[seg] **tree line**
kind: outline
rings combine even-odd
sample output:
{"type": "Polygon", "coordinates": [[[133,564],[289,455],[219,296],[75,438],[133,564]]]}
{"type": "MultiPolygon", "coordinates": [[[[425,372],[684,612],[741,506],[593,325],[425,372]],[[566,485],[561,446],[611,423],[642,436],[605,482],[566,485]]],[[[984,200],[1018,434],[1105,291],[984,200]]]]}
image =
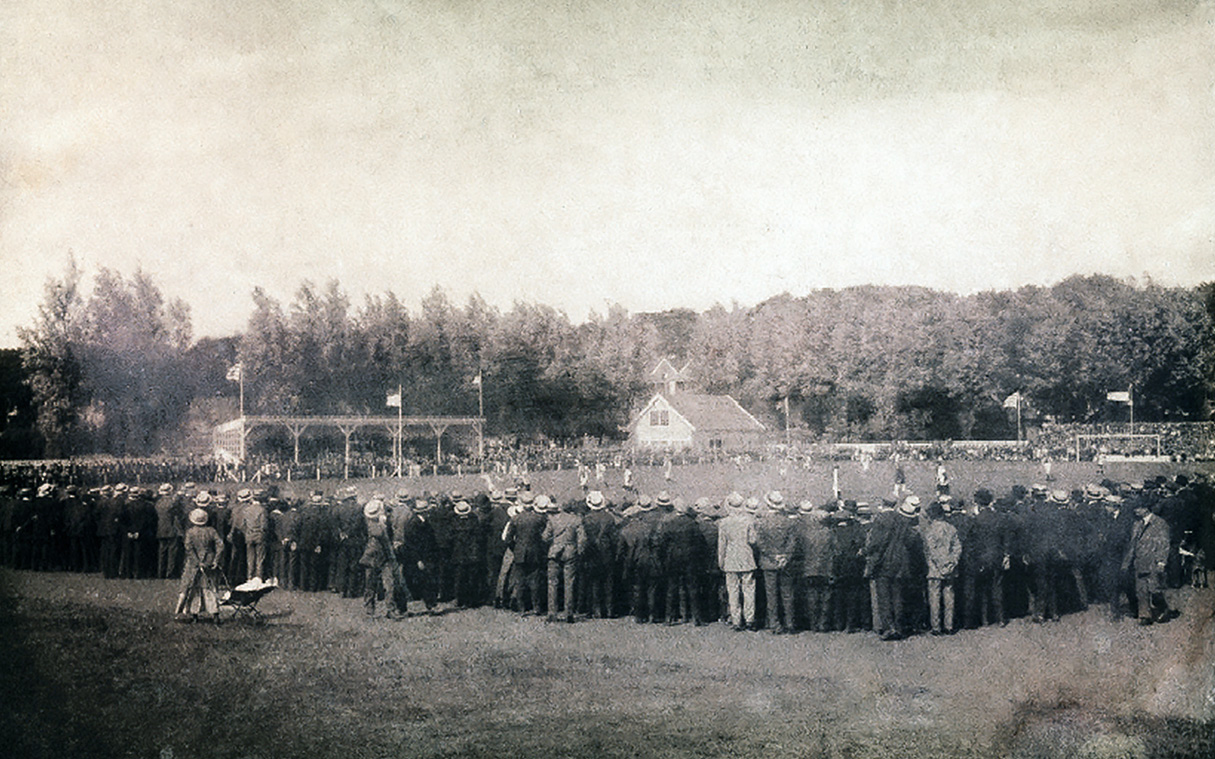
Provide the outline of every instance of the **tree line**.
{"type": "Polygon", "coordinates": [[[63,278],[49,280],[36,322],[20,331],[22,377],[32,413],[29,454],[56,456],[87,452],[145,454],[175,449],[191,426],[202,427],[235,415],[237,384],[226,380],[227,369],[239,361],[245,373],[245,412],[273,414],[386,414],[386,394],[401,386],[405,414],[476,414],[479,376],[489,434],[558,440],[623,437],[631,415],[653,390],[645,376],[663,355],[688,368],[695,388],[732,395],[771,427],[825,440],[1009,438],[1017,433],[1007,397],[1020,392],[1023,420],[1106,421],[1123,419],[1128,408],[1108,401],[1106,393],[1133,388],[1136,420],[1208,420],[1215,372],[1215,283],[1183,289],[1096,275],[1072,277],[1057,284],[963,295],[910,286],[865,286],[778,295],[752,307],[719,305],[702,312],[685,309],[633,314],[615,305],[577,325],[553,306],[521,301],[502,311],[475,294],[459,306],[438,286],[412,311],[391,292],[368,296],[356,306],[338,282],[303,282],[285,305],[257,287],[245,332],[232,337],[193,339],[188,305],[166,300],[150,276],[101,269],[88,293],[73,262],[63,278]]]}

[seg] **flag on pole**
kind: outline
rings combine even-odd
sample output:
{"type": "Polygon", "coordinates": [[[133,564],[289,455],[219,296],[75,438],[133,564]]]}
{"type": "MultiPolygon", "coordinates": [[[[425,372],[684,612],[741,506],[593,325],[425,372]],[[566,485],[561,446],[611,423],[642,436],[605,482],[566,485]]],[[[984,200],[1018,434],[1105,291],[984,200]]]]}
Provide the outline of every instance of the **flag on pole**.
{"type": "Polygon", "coordinates": [[[387,396],[386,405],[389,407],[395,407],[400,408],[402,405],[401,392],[396,393],[389,393],[387,396]]]}
{"type": "Polygon", "coordinates": [[[240,382],[242,378],[243,368],[242,363],[238,362],[229,368],[226,374],[226,380],[236,382],[240,382]]]}
{"type": "Polygon", "coordinates": [[[1131,396],[1130,391],[1113,391],[1111,392],[1107,392],[1107,401],[1131,404],[1131,396]]]}
{"type": "Polygon", "coordinates": [[[1014,409],[1019,408],[1023,401],[1023,395],[1018,391],[1008,396],[1003,402],[1003,408],[1010,408],[1014,409]]]}
{"type": "Polygon", "coordinates": [[[477,374],[472,381],[472,385],[476,387],[480,387],[482,383],[482,376],[480,370],[477,374]]]}

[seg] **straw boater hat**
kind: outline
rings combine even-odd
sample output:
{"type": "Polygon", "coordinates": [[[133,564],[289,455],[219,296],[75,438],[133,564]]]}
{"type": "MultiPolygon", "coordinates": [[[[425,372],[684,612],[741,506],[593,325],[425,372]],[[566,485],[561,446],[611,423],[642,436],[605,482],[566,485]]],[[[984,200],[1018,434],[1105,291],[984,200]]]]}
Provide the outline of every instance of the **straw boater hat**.
{"type": "Polygon", "coordinates": [[[416,502],[414,508],[414,512],[425,512],[431,509],[431,504],[427,498],[419,498],[416,502]]]}
{"type": "Polygon", "coordinates": [[[518,502],[526,507],[531,508],[535,500],[535,494],[529,490],[525,490],[518,494],[518,502]]]}
{"type": "Polygon", "coordinates": [[[201,505],[205,505],[211,502],[210,494],[206,491],[199,491],[196,496],[194,500],[196,504],[201,505]]]}
{"type": "Polygon", "coordinates": [[[749,512],[754,513],[758,512],[760,503],[758,498],[753,496],[748,498],[747,498],[744,504],[744,508],[749,512]]]}
{"type": "Polygon", "coordinates": [[[491,490],[489,497],[490,504],[503,504],[506,500],[504,494],[500,491],[496,490],[491,490]]]}
{"type": "Polygon", "coordinates": [[[770,509],[777,511],[784,511],[785,507],[783,496],[779,491],[770,491],[765,496],[765,502],[770,509]]]}
{"type": "Polygon", "coordinates": [[[252,491],[248,488],[242,488],[236,494],[238,502],[246,502],[251,501],[253,496],[252,491]]]}
{"type": "Polygon", "coordinates": [[[804,500],[799,503],[798,511],[803,514],[809,514],[815,510],[813,503],[809,500],[804,500]]]}
{"type": "Polygon", "coordinates": [[[383,514],[383,505],[382,501],[373,498],[364,505],[363,512],[365,518],[372,519],[377,518],[383,514]]]}
{"type": "Polygon", "coordinates": [[[519,493],[517,488],[511,487],[504,490],[503,496],[507,501],[514,502],[518,500],[519,493]]]}
{"type": "Polygon", "coordinates": [[[671,497],[667,491],[663,490],[656,497],[654,502],[655,506],[662,507],[667,507],[672,506],[672,501],[671,497]]]}
{"type": "Polygon", "coordinates": [[[465,500],[460,500],[455,503],[454,510],[456,514],[461,516],[470,514],[472,510],[471,505],[465,500]]]}
{"type": "Polygon", "coordinates": [[[205,526],[208,520],[208,514],[206,510],[202,508],[194,508],[189,515],[189,521],[193,524],[199,526],[205,526]]]}
{"type": "Polygon", "coordinates": [[[730,508],[741,508],[744,504],[744,498],[736,491],[727,495],[726,500],[726,506],[730,508]]]}
{"type": "Polygon", "coordinates": [[[1064,490],[1053,490],[1049,496],[1049,502],[1056,504],[1068,504],[1070,500],[1069,494],[1064,490]]]}
{"type": "Polygon", "coordinates": [[[645,494],[639,496],[636,506],[640,510],[645,511],[649,511],[653,509],[653,504],[650,497],[645,494]]]}
{"type": "Polygon", "coordinates": [[[399,489],[396,495],[396,499],[398,503],[405,504],[411,499],[411,492],[407,489],[399,489]]]}
{"type": "Polygon", "coordinates": [[[913,517],[918,515],[920,508],[920,500],[918,496],[910,495],[905,498],[900,504],[898,508],[898,512],[903,515],[909,517],[913,517]]]}
{"type": "Polygon", "coordinates": [[[38,497],[45,498],[53,494],[55,486],[50,483],[45,483],[40,485],[37,492],[38,497]]]}
{"type": "Polygon", "coordinates": [[[173,491],[173,486],[169,483],[163,483],[158,489],[159,495],[170,495],[173,491]]]}
{"type": "Polygon", "coordinates": [[[602,492],[598,490],[593,490],[587,493],[586,503],[589,509],[594,510],[601,510],[607,506],[602,492]]]}

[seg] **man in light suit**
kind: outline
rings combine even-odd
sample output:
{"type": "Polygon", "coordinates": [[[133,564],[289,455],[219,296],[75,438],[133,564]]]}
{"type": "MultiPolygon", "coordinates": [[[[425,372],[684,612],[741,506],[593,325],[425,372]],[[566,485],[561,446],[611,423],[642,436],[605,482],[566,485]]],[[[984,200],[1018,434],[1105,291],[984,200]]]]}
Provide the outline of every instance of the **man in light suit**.
{"type": "Polygon", "coordinates": [[[756,568],[754,549],[756,538],[755,516],[743,508],[743,498],[737,493],[731,493],[726,500],[728,515],[718,522],[718,565],[725,575],[730,619],[734,629],[755,628],[755,581],[754,572],[756,568]]]}

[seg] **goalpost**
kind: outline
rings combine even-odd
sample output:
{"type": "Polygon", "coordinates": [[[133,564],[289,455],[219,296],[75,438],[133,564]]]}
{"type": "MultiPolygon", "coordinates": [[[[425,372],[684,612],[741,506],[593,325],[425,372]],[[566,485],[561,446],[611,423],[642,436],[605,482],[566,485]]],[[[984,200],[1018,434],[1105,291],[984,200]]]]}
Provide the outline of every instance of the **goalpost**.
{"type": "MultiPolygon", "coordinates": [[[[1112,444],[1119,440],[1129,444],[1123,447],[1133,450],[1142,446],[1134,445],[1138,442],[1149,444],[1156,458],[1161,458],[1161,434],[1101,433],[1075,434],[1075,459],[1080,462],[1085,443],[1088,442],[1090,447],[1101,451],[1102,446],[1101,441],[1105,441],[1112,444]]],[[[1105,445],[1105,453],[1112,453],[1120,455],[1113,445],[1105,445]]]]}

